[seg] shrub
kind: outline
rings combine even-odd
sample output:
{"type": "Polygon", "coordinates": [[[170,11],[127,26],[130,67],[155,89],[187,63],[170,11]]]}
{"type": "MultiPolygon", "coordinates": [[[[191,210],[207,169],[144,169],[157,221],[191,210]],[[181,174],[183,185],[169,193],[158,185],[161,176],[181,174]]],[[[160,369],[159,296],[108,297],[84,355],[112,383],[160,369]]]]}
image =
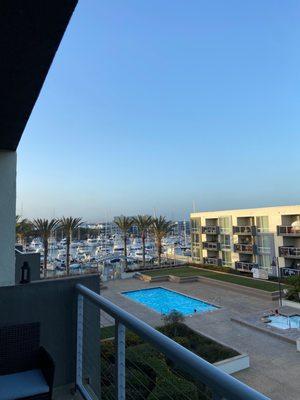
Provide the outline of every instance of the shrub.
{"type": "Polygon", "coordinates": [[[147,399],[150,400],[165,400],[169,399],[176,400],[182,400],[183,398],[193,400],[198,400],[198,391],[196,386],[192,382],[185,379],[177,376],[170,372],[164,376],[159,376],[156,385],[154,389],[147,399]]]}
{"type": "Polygon", "coordinates": [[[180,312],[176,310],[172,310],[169,314],[166,314],[162,316],[162,319],[165,325],[168,326],[173,327],[175,337],[176,335],[177,337],[177,325],[183,323],[185,319],[184,315],[180,312]]]}
{"type": "Polygon", "coordinates": [[[300,290],[300,276],[291,276],[293,277],[289,277],[287,280],[288,283],[291,287],[288,288],[287,295],[287,299],[290,300],[298,302],[300,302],[300,298],[299,294],[300,290]]]}

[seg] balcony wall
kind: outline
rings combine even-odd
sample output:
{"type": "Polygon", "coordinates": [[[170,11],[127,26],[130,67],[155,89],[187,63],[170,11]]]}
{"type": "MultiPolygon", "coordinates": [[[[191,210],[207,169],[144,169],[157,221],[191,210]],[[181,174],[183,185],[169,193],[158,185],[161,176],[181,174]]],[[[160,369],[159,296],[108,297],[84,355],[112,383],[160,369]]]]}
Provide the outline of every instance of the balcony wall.
{"type": "Polygon", "coordinates": [[[205,234],[211,234],[215,235],[219,234],[220,230],[219,226],[203,226],[202,229],[202,233],[205,234]]]}
{"type": "Polygon", "coordinates": [[[251,254],[256,254],[257,246],[253,244],[249,244],[237,243],[238,244],[234,244],[234,252],[240,253],[251,254]]]}
{"type": "Polygon", "coordinates": [[[14,285],[15,281],[15,255],[14,251],[15,243],[15,227],[16,205],[16,153],[12,151],[0,151],[0,286],[14,285]]]}
{"type": "MultiPolygon", "coordinates": [[[[77,283],[81,283],[94,291],[99,292],[100,281],[99,275],[95,275],[81,276],[50,280],[43,280],[23,285],[9,286],[0,288],[0,304],[1,326],[33,322],[40,322],[41,326],[41,343],[49,352],[52,356],[54,360],[56,368],[55,375],[55,385],[64,385],[75,381],[76,343],[76,328],[77,308],[75,286],[77,283]]],[[[90,319],[89,322],[94,330],[100,329],[97,319],[90,319]]]]}
{"type": "Polygon", "coordinates": [[[203,242],[203,248],[209,250],[219,251],[220,249],[220,243],[218,242],[213,242],[205,241],[207,242],[203,242]]]}

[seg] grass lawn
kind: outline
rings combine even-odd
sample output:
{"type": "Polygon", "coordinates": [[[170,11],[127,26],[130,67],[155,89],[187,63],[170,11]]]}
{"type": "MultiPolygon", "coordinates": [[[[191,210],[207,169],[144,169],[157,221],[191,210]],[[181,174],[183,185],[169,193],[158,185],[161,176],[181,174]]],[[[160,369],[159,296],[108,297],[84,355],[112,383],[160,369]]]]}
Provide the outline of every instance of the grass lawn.
{"type": "Polygon", "coordinates": [[[275,283],[247,278],[240,276],[232,274],[220,273],[209,270],[202,269],[189,267],[172,268],[149,271],[145,272],[145,275],[153,276],[172,275],[181,277],[194,276],[201,276],[210,278],[222,281],[231,283],[263,290],[271,292],[278,290],[278,285],[275,283]]]}

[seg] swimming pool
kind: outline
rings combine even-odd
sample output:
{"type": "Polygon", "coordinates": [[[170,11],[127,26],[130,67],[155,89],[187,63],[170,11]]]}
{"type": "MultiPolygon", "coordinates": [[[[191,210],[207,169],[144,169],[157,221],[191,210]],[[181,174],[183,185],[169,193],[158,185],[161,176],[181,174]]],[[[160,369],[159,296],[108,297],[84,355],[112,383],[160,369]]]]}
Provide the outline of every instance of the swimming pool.
{"type": "Polygon", "coordinates": [[[175,309],[185,315],[190,315],[195,313],[204,313],[218,309],[218,307],[200,300],[182,294],[174,291],[159,287],[154,288],[137,290],[135,291],[131,291],[123,292],[122,294],[130,299],[142,304],[162,314],[168,314],[175,309]]]}
{"type": "Polygon", "coordinates": [[[287,329],[293,328],[300,329],[300,316],[298,315],[294,315],[289,317],[281,315],[272,315],[268,317],[270,321],[268,324],[269,325],[277,328],[286,330],[287,329]]]}

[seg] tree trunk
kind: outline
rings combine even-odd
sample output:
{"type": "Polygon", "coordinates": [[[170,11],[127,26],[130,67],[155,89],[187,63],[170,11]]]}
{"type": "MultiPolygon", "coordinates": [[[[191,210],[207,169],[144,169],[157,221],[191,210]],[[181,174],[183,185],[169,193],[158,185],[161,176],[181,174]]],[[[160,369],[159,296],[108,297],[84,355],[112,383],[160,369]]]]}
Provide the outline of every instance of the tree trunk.
{"type": "Polygon", "coordinates": [[[127,237],[125,232],[124,235],[124,249],[125,265],[125,272],[127,272],[127,237]]]}
{"type": "Polygon", "coordinates": [[[157,245],[158,257],[158,266],[161,267],[161,240],[160,237],[157,241],[157,245]]]}
{"type": "Polygon", "coordinates": [[[66,270],[68,276],[70,272],[70,245],[71,239],[69,231],[67,234],[66,249],[66,270]]]}
{"type": "Polygon", "coordinates": [[[142,236],[142,248],[143,256],[142,254],[143,258],[143,267],[145,270],[145,234],[143,231],[142,236]]]}
{"type": "Polygon", "coordinates": [[[48,238],[46,239],[44,239],[44,276],[46,276],[47,266],[48,250],[48,238]]]}

